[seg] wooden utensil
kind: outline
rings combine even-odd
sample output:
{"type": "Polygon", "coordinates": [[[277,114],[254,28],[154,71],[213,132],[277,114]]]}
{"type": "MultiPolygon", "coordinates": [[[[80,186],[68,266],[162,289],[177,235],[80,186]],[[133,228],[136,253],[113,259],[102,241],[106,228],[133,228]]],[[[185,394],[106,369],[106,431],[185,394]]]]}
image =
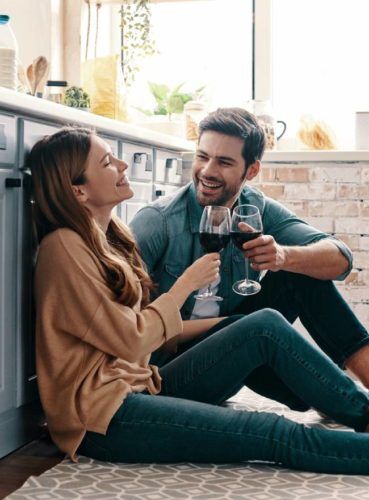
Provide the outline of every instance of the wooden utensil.
{"type": "Polygon", "coordinates": [[[33,70],[34,78],[32,90],[33,95],[35,95],[36,94],[36,90],[42,79],[44,78],[45,74],[48,70],[48,62],[45,56],[40,56],[34,60],[33,63],[33,70]]]}
{"type": "Polygon", "coordinates": [[[25,92],[29,93],[30,89],[29,88],[29,84],[28,79],[24,68],[19,62],[17,72],[18,80],[20,83],[22,87],[25,92]]]}
{"type": "Polygon", "coordinates": [[[26,74],[28,81],[29,87],[29,91],[32,95],[33,94],[34,80],[34,75],[33,64],[31,64],[27,67],[26,74]]]}
{"type": "Polygon", "coordinates": [[[44,69],[44,73],[36,87],[35,95],[42,98],[43,96],[44,91],[46,83],[48,79],[50,66],[49,62],[46,59],[46,64],[44,69]]]}

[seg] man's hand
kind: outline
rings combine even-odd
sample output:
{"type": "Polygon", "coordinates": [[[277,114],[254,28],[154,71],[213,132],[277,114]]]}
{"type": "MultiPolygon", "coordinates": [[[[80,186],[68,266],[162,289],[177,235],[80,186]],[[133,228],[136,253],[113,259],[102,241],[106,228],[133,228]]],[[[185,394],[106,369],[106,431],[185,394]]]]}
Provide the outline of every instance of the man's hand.
{"type": "Polygon", "coordinates": [[[261,271],[265,270],[276,271],[282,270],[286,264],[287,254],[286,248],[278,244],[272,236],[268,235],[262,235],[253,240],[243,244],[244,256],[249,259],[252,268],[256,271],[261,271]]]}

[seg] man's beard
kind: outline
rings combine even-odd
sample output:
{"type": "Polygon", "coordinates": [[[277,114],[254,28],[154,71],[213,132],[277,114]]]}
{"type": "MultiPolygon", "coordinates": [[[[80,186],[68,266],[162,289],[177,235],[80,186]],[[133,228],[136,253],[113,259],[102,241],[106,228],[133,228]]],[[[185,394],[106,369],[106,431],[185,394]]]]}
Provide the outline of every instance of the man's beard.
{"type": "MultiPolygon", "coordinates": [[[[213,205],[222,206],[226,206],[229,201],[233,199],[238,197],[239,193],[244,187],[243,181],[238,189],[234,188],[236,187],[221,188],[218,195],[214,197],[215,196],[209,196],[199,193],[198,187],[200,182],[197,178],[193,178],[194,185],[196,190],[196,199],[200,206],[213,205]]],[[[245,179],[243,177],[242,181],[245,179]]]]}

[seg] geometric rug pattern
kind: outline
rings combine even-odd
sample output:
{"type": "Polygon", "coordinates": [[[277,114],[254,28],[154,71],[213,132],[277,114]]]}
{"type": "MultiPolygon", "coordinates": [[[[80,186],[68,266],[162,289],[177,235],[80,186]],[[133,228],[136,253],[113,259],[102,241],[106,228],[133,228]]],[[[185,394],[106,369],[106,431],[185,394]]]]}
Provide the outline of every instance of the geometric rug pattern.
{"type": "MultiPolygon", "coordinates": [[[[30,477],[21,488],[6,498],[10,500],[52,500],[57,499],[74,500],[113,500],[117,499],[130,500],[198,499],[205,500],[239,500],[243,499],[256,500],[334,500],[369,500],[369,476],[333,475],[299,472],[259,463],[237,464],[194,464],[190,463],[170,464],[130,464],[101,462],[80,456],[78,464],[73,463],[67,459],[38,477],[30,477]]],[[[304,413],[294,412],[279,403],[264,398],[245,388],[233,398],[227,404],[239,410],[253,410],[274,412],[306,425],[347,430],[343,427],[323,419],[313,410],[304,413]]]]}

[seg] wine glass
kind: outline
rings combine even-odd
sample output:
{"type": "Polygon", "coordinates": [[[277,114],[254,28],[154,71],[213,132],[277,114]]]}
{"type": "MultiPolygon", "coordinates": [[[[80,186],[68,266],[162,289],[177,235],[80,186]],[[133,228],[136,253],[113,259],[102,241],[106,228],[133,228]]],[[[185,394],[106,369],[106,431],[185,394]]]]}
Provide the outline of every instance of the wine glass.
{"type": "MultiPolygon", "coordinates": [[[[242,247],[244,243],[253,240],[261,235],[263,229],[261,216],[257,207],[253,205],[245,204],[236,207],[233,212],[231,226],[231,238],[233,243],[239,250],[243,251],[242,247]],[[242,222],[242,229],[238,226],[242,222]]],[[[245,279],[234,283],[232,289],[238,294],[247,296],[256,294],[260,291],[261,287],[260,283],[248,279],[248,259],[245,257],[245,279]]]]}
{"type": "MultiPolygon", "coordinates": [[[[221,206],[205,206],[203,212],[200,223],[199,232],[200,243],[205,253],[219,252],[226,247],[230,239],[230,212],[229,208],[221,206]]],[[[213,294],[211,288],[211,284],[209,284],[206,291],[195,295],[196,299],[204,300],[221,301],[223,298],[213,294]]]]}

